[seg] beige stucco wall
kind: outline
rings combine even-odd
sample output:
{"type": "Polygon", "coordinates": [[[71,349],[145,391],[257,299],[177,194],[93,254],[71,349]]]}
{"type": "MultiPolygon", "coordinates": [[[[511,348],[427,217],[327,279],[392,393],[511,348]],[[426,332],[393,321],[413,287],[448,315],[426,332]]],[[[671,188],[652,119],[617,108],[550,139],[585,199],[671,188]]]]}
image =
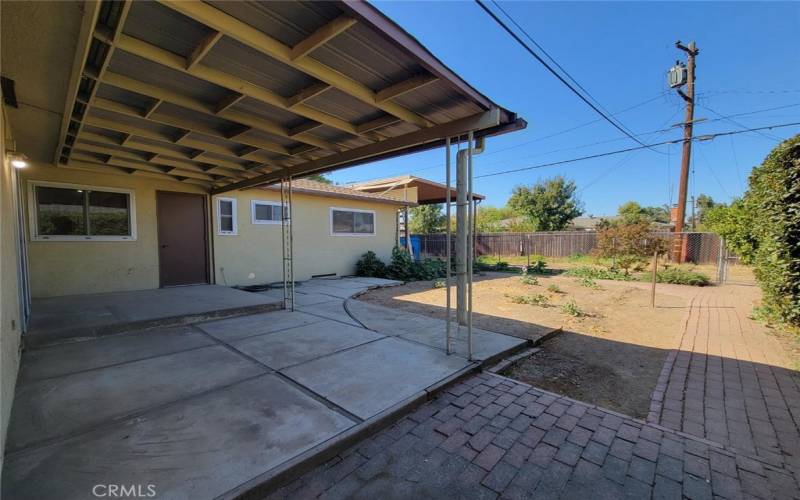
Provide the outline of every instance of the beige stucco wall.
{"type": "MultiPolygon", "coordinates": [[[[27,208],[29,200],[29,181],[35,180],[133,190],[135,199],[137,237],[135,241],[33,241],[29,240],[28,252],[31,293],[34,298],[65,295],[159,288],[159,271],[156,214],[156,190],[204,193],[202,188],[177,182],[142,177],[79,171],[40,164],[34,164],[24,170],[25,203],[27,208]]],[[[26,222],[30,219],[28,210],[26,222]]]]}
{"type": "Polygon", "coordinates": [[[9,418],[12,404],[20,357],[21,316],[18,265],[19,261],[17,212],[13,192],[15,173],[5,154],[7,133],[5,115],[4,111],[0,115],[0,471],[2,467],[2,459],[9,418]]]}
{"type": "MultiPolygon", "coordinates": [[[[334,273],[341,275],[353,274],[356,261],[366,250],[372,250],[386,261],[390,258],[396,235],[396,205],[306,195],[295,193],[293,198],[294,248],[294,275],[296,280],[306,280],[315,275],[334,273]],[[374,210],[376,214],[376,234],[372,236],[330,236],[330,207],[374,210]]],[[[282,280],[281,228],[280,224],[268,225],[254,225],[251,221],[251,200],[280,201],[280,192],[259,189],[238,192],[235,196],[221,195],[237,198],[238,235],[217,235],[216,208],[214,217],[215,271],[217,283],[231,285],[263,284],[282,280]]]]}

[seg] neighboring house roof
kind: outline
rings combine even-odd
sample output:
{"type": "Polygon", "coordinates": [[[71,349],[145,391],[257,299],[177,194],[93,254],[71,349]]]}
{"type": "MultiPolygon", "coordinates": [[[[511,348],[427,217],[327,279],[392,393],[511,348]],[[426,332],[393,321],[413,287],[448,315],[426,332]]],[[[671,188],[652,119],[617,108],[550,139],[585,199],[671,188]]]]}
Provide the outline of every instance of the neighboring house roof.
{"type": "Polygon", "coordinates": [[[577,217],[572,220],[569,225],[569,229],[582,230],[595,230],[597,226],[603,219],[611,222],[617,219],[619,216],[583,216],[581,217],[577,217]]]}
{"type": "MultiPolygon", "coordinates": [[[[444,184],[419,177],[410,175],[406,175],[355,183],[348,186],[353,189],[364,192],[385,193],[406,188],[417,188],[417,202],[422,205],[446,202],[447,186],[444,184]]],[[[455,203],[456,195],[456,190],[454,186],[451,186],[451,200],[455,203]]],[[[480,200],[484,200],[485,196],[473,192],[473,198],[480,200]]]]}
{"type": "MultiPolygon", "coordinates": [[[[372,193],[364,192],[355,190],[348,187],[325,183],[304,179],[292,180],[292,192],[316,196],[334,198],[340,198],[404,206],[415,206],[416,203],[401,200],[372,193]]],[[[270,184],[272,185],[259,186],[258,189],[273,191],[280,191],[280,184],[270,184]]]]}

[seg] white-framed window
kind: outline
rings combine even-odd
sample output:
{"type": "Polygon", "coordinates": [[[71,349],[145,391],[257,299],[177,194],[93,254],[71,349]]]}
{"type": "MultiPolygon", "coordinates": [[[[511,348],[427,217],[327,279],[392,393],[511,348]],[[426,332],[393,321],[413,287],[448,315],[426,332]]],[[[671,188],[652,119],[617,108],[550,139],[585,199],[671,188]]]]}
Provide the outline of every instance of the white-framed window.
{"type": "Polygon", "coordinates": [[[238,226],[237,221],[237,200],[234,198],[217,198],[216,201],[217,223],[217,233],[220,235],[236,235],[238,226]]]}
{"type": "Polygon", "coordinates": [[[136,241],[136,216],[134,191],[126,189],[37,181],[31,181],[29,185],[29,208],[31,239],[35,241],[81,241],[88,240],[111,241],[136,241]]]}
{"type": "MultiPolygon", "coordinates": [[[[251,218],[252,224],[281,224],[281,203],[273,201],[251,200],[251,218]]],[[[288,216],[288,207],[284,207],[285,214],[288,216]]]]}
{"type": "Polygon", "coordinates": [[[330,207],[330,227],[332,236],[372,236],[376,234],[376,219],[375,212],[371,210],[365,210],[346,208],[330,207]]]}

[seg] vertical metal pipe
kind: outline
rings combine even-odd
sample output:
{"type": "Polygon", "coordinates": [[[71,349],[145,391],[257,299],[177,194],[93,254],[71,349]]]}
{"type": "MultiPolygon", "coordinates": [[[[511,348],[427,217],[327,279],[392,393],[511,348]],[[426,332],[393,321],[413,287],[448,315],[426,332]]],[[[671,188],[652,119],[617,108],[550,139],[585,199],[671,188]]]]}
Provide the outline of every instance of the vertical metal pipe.
{"type": "Polygon", "coordinates": [[[281,230],[282,242],[281,240],[282,257],[281,261],[282,267],[283,289],[283,308],[287,309],[287,286],[286,263],[286,232],[285,223],[286,225],[285,215],[283,212],[283,208],[285,205],[285,178],[281,178],[280,192],[281,200],[281,230]]]}
{"type": "Polygon", "coordinates": [[[446,139],[446,351],[448,355],[451,354],[451,190],[451,140],[448,136],[446,139]]]}
{"type": "MultiPolygon", "coordinates": [[[[293,274],[293,208],[292,204],[293,200],[292,191],[292,178],[291,174],[288,178],[288,203],[286,217],[288,218],[289,226],[289,259],[288,264],[289,268],[290,288],[291,311],[294,311],[295,297],[295,282],[293,274]]],[[[284,210],[283,205],[280,210],[284,210]]]]}
{"type": "Polygon", "coordinates": [[[472,336],[473,276],[474,239],[472,237],[472,223],[474,219],[473,188],[473,132],[470,131],[468,137],[468,180],[467,207],[468,211],[467,224],[467,244],[468,248],[467,257],[467,283],[468,287],[467,294],[468,305],[467,310],[467,329],[468,359],[472,361],[472,336]]]}
{"type": "Polygon", "coordinates": [[[467,322],[466,303],[468,244],[468,209],[467,190],[468,186],[467,150],[458,149],[456,163],[456,259],[456,319],[459,326],[465,326],[467,322]]]}

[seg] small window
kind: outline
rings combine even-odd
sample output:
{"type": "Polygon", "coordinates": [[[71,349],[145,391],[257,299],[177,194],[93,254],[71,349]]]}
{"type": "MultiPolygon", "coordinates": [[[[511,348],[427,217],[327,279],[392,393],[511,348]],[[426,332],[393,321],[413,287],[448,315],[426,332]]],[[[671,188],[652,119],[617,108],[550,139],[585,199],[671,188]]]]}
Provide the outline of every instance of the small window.
{"type": "MultiPolygon", "coordinates": [[[[254,200],[251,203],[252,224],[281,224],[281,204],[278,202],[274,202],[254,200]]],[[[288,216],[288,208],[284,207],[285,216],[288,216]]]]}
{"type": "Polygon", "coordinates": [[[375,211],[348,209],[331,208],[331,231],[332,235],[360,236],[365,235],[375,235],[375,211]]]}
{"type": "Polygon", "coordinates": [[[217,198],[218,235],[237,235],[237,218],[236,214],[237,200],[230,198],[217,198]]]}
{"type": "Polygon", "coordinates": [[[32,190],[34,210],[33,239],[40,240],[135,239],[134,224],[133,194],[129,191],[115,191],[82,186],[53,185],[45,184],[33,184],[32,190]]]}

